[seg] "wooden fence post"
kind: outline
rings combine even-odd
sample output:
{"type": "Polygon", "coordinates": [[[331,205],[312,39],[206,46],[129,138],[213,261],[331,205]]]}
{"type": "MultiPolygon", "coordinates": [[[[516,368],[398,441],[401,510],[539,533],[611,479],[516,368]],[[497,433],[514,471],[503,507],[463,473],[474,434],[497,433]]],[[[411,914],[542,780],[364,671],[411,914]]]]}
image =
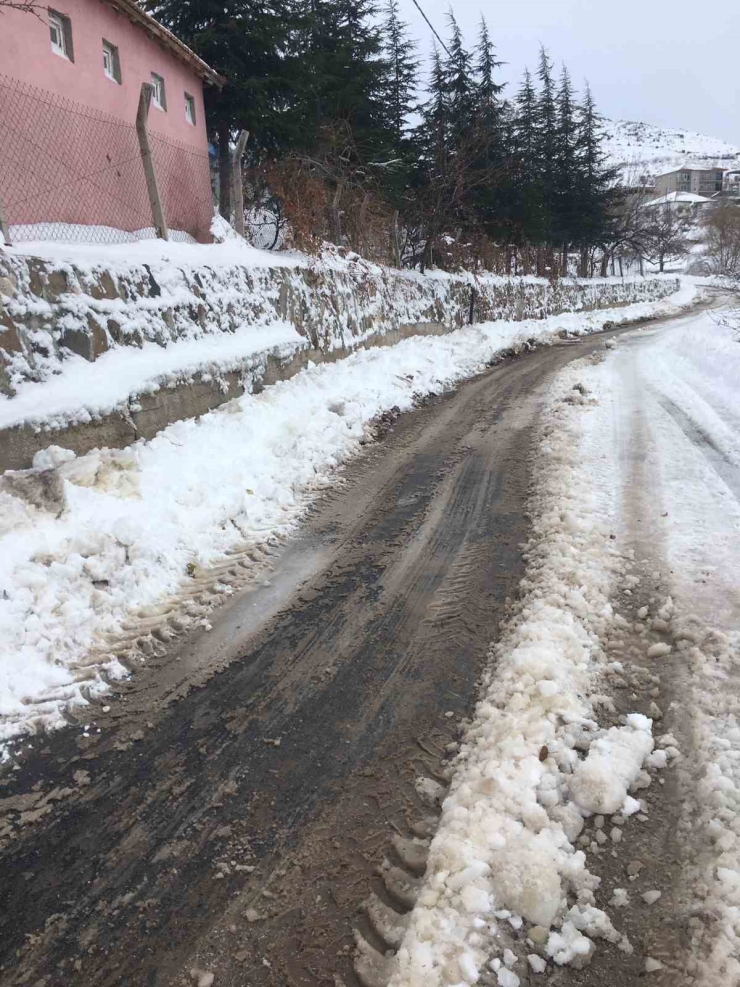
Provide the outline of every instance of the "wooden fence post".
{"type": "Polygon", "coordinates": [[[0,234],[2,237],[3,241],[6,246],[10,246],[11,243],[8,224],[2,201],[0,201],[0,234]]]}
{"type": "Polygon", "coordinates": [[[396,267],[399,269],[401,268],[401,255],[399,239],[398,220],[399,222],[399,210],[397,209],[393,213],[392,232],[392,245],[393,261],[396,267]]]}
{"type": "Polygon", "coordinates": [[[232,185],[234,201],[235,229],[240,236],[245,237],[243,183],[241,162],[249,135],[249,130],[242,130],[239,135],[232,159],[232,185]]]}
{"type": "Polygon", "coordinates": [[[168,240],[168,233],[151,150],[147,128],[147,123],[153,88],[150,83],[142,83],[136,122],[136,127],[151,209],[153,222],[158,238],[168,240]]]}

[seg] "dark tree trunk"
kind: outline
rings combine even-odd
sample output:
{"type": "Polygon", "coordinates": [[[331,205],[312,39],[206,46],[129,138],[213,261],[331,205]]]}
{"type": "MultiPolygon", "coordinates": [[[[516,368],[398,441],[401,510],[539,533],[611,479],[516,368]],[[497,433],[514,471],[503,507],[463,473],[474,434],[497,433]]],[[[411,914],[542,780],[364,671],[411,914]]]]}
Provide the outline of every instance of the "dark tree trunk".
{"type": "Polygon", "coordinates": [[[432,238],[430,235],[426,241],[422,253],[420,267],[420,271],[423,275],[427,267],[431,264],[432,252],[432,238]]]}

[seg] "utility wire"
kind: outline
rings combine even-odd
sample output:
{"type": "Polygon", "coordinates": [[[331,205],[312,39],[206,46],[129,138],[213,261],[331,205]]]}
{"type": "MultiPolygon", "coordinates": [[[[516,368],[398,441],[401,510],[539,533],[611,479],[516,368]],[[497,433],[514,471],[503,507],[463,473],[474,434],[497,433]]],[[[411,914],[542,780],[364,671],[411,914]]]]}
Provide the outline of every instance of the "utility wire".
{"type": "Polygon", "coordinates": [[[451,54],[445,43],[440,36],[417,1],[418,0],[413,0],[414,4],[419,11],[436,38],[451,58],[451,54]]]}

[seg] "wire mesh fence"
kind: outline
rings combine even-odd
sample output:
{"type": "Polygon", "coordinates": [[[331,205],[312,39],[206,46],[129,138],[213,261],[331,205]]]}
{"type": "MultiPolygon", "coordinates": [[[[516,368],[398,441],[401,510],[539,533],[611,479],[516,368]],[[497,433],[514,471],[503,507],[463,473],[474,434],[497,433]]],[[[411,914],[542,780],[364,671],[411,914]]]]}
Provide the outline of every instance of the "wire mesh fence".
{"type": "MultiPolygon", "coordinates": [[[[11,242],[45,240],[91,243],[120,243],[156,237],[135,125],[24,83],[0,74],[0,205],[4,206],[11,242]]],[[[171,240],[208,240],[213,211],[208,152],[174,140],[150,129],[149,140],[171,240]]]]}

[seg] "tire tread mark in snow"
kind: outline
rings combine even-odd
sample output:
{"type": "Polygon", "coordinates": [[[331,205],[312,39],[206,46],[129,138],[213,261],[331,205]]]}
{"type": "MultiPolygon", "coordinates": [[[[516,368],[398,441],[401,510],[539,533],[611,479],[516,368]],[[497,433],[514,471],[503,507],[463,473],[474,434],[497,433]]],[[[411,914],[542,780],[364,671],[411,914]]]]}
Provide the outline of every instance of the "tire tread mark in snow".
{"type": "Polygon", "coordinates": [[[687,438],[704,456],[720,478],[730,490],[736,499],[740,502],[740,470],[715,443],[711,435],[704,429],[688,414],[679,406],[667,396],[662,395],[657,398],[664,409],[676,423],[687,438]]]}

